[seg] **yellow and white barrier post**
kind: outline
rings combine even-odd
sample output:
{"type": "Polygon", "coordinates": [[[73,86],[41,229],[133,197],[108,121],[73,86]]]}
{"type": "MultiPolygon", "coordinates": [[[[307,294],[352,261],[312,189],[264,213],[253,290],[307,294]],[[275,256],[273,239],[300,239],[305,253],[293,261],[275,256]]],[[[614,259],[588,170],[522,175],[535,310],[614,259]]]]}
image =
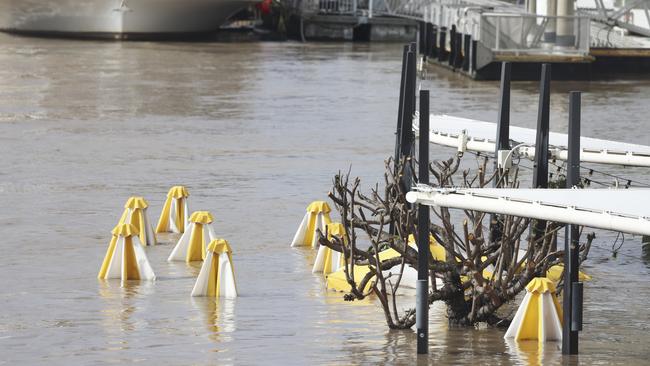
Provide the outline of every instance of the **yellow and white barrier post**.
{"type": "Polygon", "coordinates": [[[291,245],[292,247],[303,246],[311,246],[314,248],[318,245],[316,231],[318,227],[324,234],[327,223],[328,225],[331,221],[329,214],[331,210],[328,204],[323,201],[314,201],[307,207],[307,211],[294,237],[291,245]]]}
{"type": "Polygon", "coordinates": [[[119,224],[125,224],[125,223],[134,225],[138,229],[139,235],[140,243],[147,246],[152,245],[156,245],[156,238],[150,221],[147,214],[148,203],[146,201],[143,197],[131,196],[127,201],[124,207],[124,211],[119,221],[119,224]]]}
{"type": "Polygon", "coordinates": [[[510,325],[504,337],[505,338],[513,338],[517,341],[524,340],[538,340],[539,342],[554,341],[558,341],[562,339],[562,311],[555,294],[555,287],[552,281],[543,277],[539,277],[533,279],[526,287],[527,292],[510,325]]]}
{"type": "MultiPolygon", "coordinates": [[[[321,272],[326,276],[331,273],[336,272],[337,270],[345,265],[345,259],[343,253],[335,251],[328,247],[321,245],[319,247],[315,262],[311,273],[317,273],[321,272]]],[[[331,223],[327,225],[327,234],[330,239],[335,236],[342,238],[343,242],[347,244],[345,229],[341,223],[331,223]]]]}
{"type": "Polygon", "coordinates": [[[98,279],[111,279],[134,280],[155,280],[155,275],[150,265],[145,252],[138,240],[138,230],[133,224],[120,224],[112,230],[113,236],[98,275],[98,279]]]}
{"type": "Polygon", "coordinates": [[[187,262],[204,260],[206,256],[206,250],[209,243],[216,238],[215,232],[210,224],[214,221],[210,212],[206,211],[196,211],[190,216],[188,228],[183,234],[169,256],[167,261],[185,261],[187,262]]]}
{"type": "Polygon", "coordinates": [[[237,297],[237,291],[232,260],[232,251],[228,242],[222,238],[211,241],[208,247],[206,257],[201,269],[194,287],[191,296],[209,296],[231,298],[237,297]]]}
{"type": "Polygon", "coordinates": [[[187,225],[189,213],[187,201],[189,194],[188,190],[183,186],[174,186],[169,191],[156,229],[156,233],[168,232],[179,233],[184,233],[186,224],[187,225]]]}

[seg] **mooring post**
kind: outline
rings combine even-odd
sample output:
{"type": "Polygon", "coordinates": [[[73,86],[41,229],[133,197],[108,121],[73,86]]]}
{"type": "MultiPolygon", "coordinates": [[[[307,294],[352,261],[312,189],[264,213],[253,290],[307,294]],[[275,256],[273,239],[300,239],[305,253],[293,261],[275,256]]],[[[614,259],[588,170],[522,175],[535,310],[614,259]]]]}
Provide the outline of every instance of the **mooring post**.
{"type": "MultiPolygon", "coordinates": [[[[533,171],[533,188],[548,188],[548,151],[549,129],[550,97],[551,64],[543,64],[541,74],[537,125],[535,151],[535,157],[533,171]]],[[[544,232],[546,227],[546,222],[541,220],[536,222],[531,233],[534,239],[538,239],[544,232]]]]}
{"type": "MultiPolygon", "coordinates": [[[[498,188],[502,171],[502,164],[507,163],[501,160],[510,152],[509,126],[510,120],[510,96],[511,64],[508,62],[502,62],[501,75],[499,105],[496,140],[494,157],[495,161],[495,177],[493,181],[493,186],[498,188]]],[[[498,222],[498,215],[490,214],[489,237],[490,243],[495,243],[501,239],[502,231],[498,222]]]]}
{"type": "Polygon", "coordinates": [[[454,66],[453,64],[454,69],[460,69],[462,66],[463,61],[462,48],[463,38],[463,34],[459,32],[457,32],[455,36],[456,37],[455,48],[455,53],[454,66]]]}
{"type": "Polygon", "coordinates": [[[463,46],[463,57],[462,70],[467,72],[470,68],[470,50],[472,39],[470,34],[466,34],[464,35],[463,46]]]}
{"type": "Polygon", "coordinates": [[[426,23],[426,40],[427,40],[426,44],[426,48],[424,53],[427,58],[433,57],[432,54],[432,49],[434,40],[433,39],[433,24],[429,23],[426,23]]]}
{"type": "Polygon", "coordinates": [[[443,26],[443,27],[440,28],[440,39],[439,46],[438,61],[441,62],[445,61],[447,56],[446,45],[446,36],[447,28],[443,26]]]}
{"type": "Polygon", "coordinates": [[[477,70],[477,49],[478,41],[476,40],[472,40],[471,56],[470,67],[470,72],[473,73],[477,70]]]}
{"type": "MultiPolygon", "coordinates": [[[[415,110],[415,104],[416,98],[415,94],[416,86],[416,53],[410,50],[407,54],[404,100],[402,110],[402,120],[400,146],[401,146],[400,159],[412,156],[414,141],[412,126],[412,121],[415,110]]],[[[402,179],[403,188],[406,193],[412,186],[411,177],[412,173],[406,166],[404,171],[404,175],[402,179]]]]}
{"type": "MultiPolygon", "coordinates": [[[[499,106],[497,126],[496,146],[495,155],[495,160],[498,164],[506,162],[501,162],[499,158],[499,151],[510,150],[509,126],[510,122],[510,105],[511,83],[511,62],[502,62],[500,88],[499,106]]],[[[498,183],[498,179],[496,179],[493,184],[496,187],[498,183]]],[[[499,167],[497,164],[497,171],[499,172],[499,167]]]]}
{"type": "Polygon", "coordinates": [[[455,58],[455,53],[457,45],[456,44],[456,26],[452,25],[450,31],[449,29],[449,33],[450,51],[448,61],[449,66],[454,66],[455,58]]]}
{"type": "MultiPolygon", "coordinates": [[[[565,229],[564,279],[563,296],[563,325],[562,354],[578,354],[578,346],[579,332],[582,328],[582,285],[579,281],[579,225],[567,225],[565,229]]],[[[568,155],[567,166],[566,188],[570,189],[579,184],[580,180],[580,152],[581,92],[570,92],[569,105],[568,155]]]]}
{"type": "Polygon", "coordinates": [[[437,26],[433,25],[432,27],[431,44],[432,42],[431,49],[431,55],[430,53],[431,58],[437,58],[438,56],[438,30],[437,26]]]}
{"type": "Polygon", "coordinates": [[[397,121],[396,134],[395,150],[394,163],[394,168],[396,174],[397,172],[397,167],[399,162],[401,158],[401,138],[402,122],[403,106],[405,90],[406,71],[407,65],[407,55],[410,49],[410,45],[405,45],[403,49],[402,66],[400,87],[399,92],[399,100],[397,121]]]}
{"type": "Polygon", "coordinates": [[[423,21],[419,21],[418,24],[418,36],[419,34],[418,41],[418,49],[419,47],[418,53],[420,54],[424,54],[425,45],[426,41],[425,28],[425,22],[423,21]]]}
{"type": "MultiPolygon", "coordinates": [[[[422,204],[418,204],[418,211],[417,242],[418,248],[418,279],[416,285],[416,319],[417,341],[417,354],[428,354],[428,298],[429,276],[429,259],[430,255],[429,240],[429,206],[422,204]]],[[[419,171],[418,178],[420,184],[429,184],[429,90],[420,90],[419,129],[420,133],[419,138],[419,171]]]]}

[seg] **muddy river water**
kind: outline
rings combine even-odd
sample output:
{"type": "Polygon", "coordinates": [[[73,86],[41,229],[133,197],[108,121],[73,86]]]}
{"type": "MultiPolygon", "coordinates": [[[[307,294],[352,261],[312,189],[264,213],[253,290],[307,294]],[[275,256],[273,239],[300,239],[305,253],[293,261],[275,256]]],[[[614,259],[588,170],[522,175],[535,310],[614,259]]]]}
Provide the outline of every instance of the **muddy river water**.
{"type": "MultiPolygon", "coordinates": [[[[393,150],[401,52],[399,44],[201,43],[94,42],[0,36],[0,348],[0,364],[266,364],[413,364],[416,360],[414,331],[388,331],[376,300],[346,303],[340,294],[326,291],[321,276],[310,273],[315,252],[288,246],[309,202],[324,198],[335,172],[349,167],[369,185],[381,179],[383,161],[393,150]],[[232,247],[240,297],[231,301],[189,297],[200,264],[167,263],[176,235],[160,235],[161,245],[145,248],[158,279],[153,283],[134,283],[121,287],[119,281],[98,281],[96,277],[113,228],[129,195],[143,195],[148,201],[150,219],[156,222],[169,187],[180,184],[188,186],[190,210],[211,210],[217,235],[228,239],[232,247]]],[[[649,263],[642,258],[640,238],[628,237],[615,259],[610,250],[616,234],[599,232],[585,269],[594,279],[587,283],[580,359],[563,359],[556,343],[539,350],[536,344],[509,344],[503,340],[503,329],[449,329],[441,305],[431,310],[430,362],[443,365],[468,364],[500,365],[575,362],[586,364],[647,364],[650,359],[649,263]]],[[[568,90],[583,90],[583,135],[650,145],[649,79],[594,82],[555,82],[552,95],[551,130],[566,131],[568,90]]],[[[422,86],[431,89],[433,111],[495,121],[498,86],[496,82],[474,82],[444,70],[430,70],[422,86]]],[[[537,83],[519,82],[513,85],[513,124],[533,127],[537,116],[537,83]]],[[[609,167],[610,172],[647,182],[647,170],[609,167]]],[[[433,158],[451,157],[454,150],[432,146],[433,158]]]]}

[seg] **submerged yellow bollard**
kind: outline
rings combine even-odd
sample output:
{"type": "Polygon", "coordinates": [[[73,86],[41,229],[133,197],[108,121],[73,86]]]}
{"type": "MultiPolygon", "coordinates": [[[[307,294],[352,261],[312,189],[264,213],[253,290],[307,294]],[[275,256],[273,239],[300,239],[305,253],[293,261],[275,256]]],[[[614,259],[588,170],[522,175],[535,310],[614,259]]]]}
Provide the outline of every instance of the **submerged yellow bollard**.
{"type": "Polygon", "coordinates": [[[550,279],[543,277],[534,278],[526,287],[527,292],[504,337],[505,338],[513,338],[518,341],[523,340],[538,340],[539,342],[554,341],[558,341],[562,339],[562,311],[555,295],[555,286],[550,279]]]}
{"type": "Polygon", "coordinates": [[[331,210],[328,204],[324,201],[314,201],[307,207],[305,215],[294,237],[291,245],[292,247],[301,246],[307,246],[311,245],[314,249],[318,245],[317,240],[316,229],[320,229],[324,233],[327,224],[331,223],[330,214],[331,210]]]}
{"type": "MultiPolygon", "coordinates": [[[[345,265],[345,261],[343,253],[331,249],[322,245],[319,247],[315,262],[312,269],[312,273],[322,272],[326,276],[331,273],[336,271],[344,265],[345,265]]],[[[340,223],[331,223],[326,226],[328,238],[332,239],[332,237],[341,237],[343,241],[347,245],[347,240],[344,226],[340,223]]]]}
{"type": "Polygon", "coordinates": [[[118,224],[112,231],[113,235],[103,262],[98,275],[98,279],[115,279],[119,278],[123,280],[155,280],[155,275],[150,265],[144,250],[139,242],[137,228],[131,224],[118,224]]]}
{"type": "Polygon", "coordinates": [[[167,260],[170,261],[185,261],[187,262],[204,260],[206,256],[206,249],[209,243],[217,238],[211,225],[213,218],[210,212],[206,211],[196,211],[190,216],[188,228],[178,241],[167,260]]]}
{"type": "MultiPolygon", "coordinates": [[[[338,270],[326,276],[326,287],[331,290],[346,292],[350,292],[350,287],[345,274],[345,268],[339,268],[338,270]]],[[[436,241],[434,237],[430,235],[429,238],[430,252],[432,257],[437,260],[445,260],[446,253],[443,247],[436,241]]],[[[404,271],[401,286],[415,288],[415,282],[417,279],[417,272],[414,268],[407,266],[404,271]]],[[[354,265],[354,277],[356,281],[360,281],[370,270],[369,265],[354,265]]],[[[400,253],[393,249],[389,248],[379,253],[379,258],[380,262],[400,256],[400,253]]],[[[411,234],[408,239],[408,245],[417,250],[414,238],[411,234]]],[[[375,278],[367,283],[363,291],[365,292],[369,291],[375,278]]],[[[385,277],[389,272],[384,273],[385,277]]]]}
{"type": "Polygon", "coordinates": [[[179,233],[184,233],[189,214],[187,200],[189,193],[187,189],[183,186],[174,186],[169,191],[158,222],[156,233],[168,232],[179,233]]]}
{"type": "Polygon", "coordinates": [[[156,238],[150,221],[147,214],[148,203],[146,201],[143,197],[136,196],[132,196],[127,201],[124,207],[124,211],[119,221],[120,225],[126,223],[134,225],[139,233],[140,244],[147,246],[156,244],[156,238]]]}
{"type": "Polygon", "coordinates": [[[223,239],[215,239],[208,245],[206,257],[201,269],[194,287],[191,296],[213,296],[218,297],[233,298],[237,297],[237,291],[232,260],[232,250],[228,242],[223,239]]]}

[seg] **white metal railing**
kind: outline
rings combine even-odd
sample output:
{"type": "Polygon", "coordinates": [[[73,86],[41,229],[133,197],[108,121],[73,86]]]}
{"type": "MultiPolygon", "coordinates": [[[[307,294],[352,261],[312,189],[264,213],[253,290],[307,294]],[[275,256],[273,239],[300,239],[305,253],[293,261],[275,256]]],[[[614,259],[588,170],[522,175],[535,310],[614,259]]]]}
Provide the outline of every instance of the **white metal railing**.
{"type": "Polygon", "coordinates": [[[590,18],[583,16],[545,16],[532,14],[500,13],[483,13],[480,19],[480,31],[478,37],[483,44],[490,49],[502,53],[531,53],[538,52],[560,54],[578,54],[585,55],[589,53],[590,39],[590,18]]]}
{"type": "Polygon", "coordinates": [[[322,14],[332,14],[349,15],[353,15],[357,13],[357,0],[318,0],[318,12],[322,14]]]}

